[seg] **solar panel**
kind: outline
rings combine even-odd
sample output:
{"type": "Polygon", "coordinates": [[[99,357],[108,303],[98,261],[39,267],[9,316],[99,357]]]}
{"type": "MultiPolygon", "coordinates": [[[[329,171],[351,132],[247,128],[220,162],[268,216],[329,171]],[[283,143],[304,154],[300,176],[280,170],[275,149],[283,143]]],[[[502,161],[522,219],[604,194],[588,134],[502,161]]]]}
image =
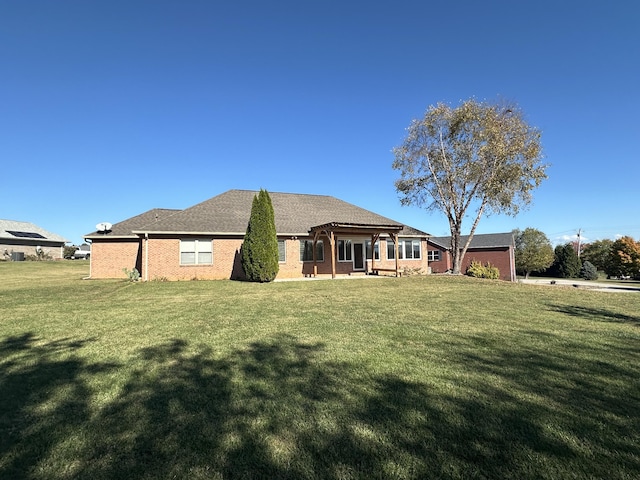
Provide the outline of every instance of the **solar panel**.
{"type": "Polygon", "coordinates": [[[7,234],[8,233],[16,237],[25,238],[40,238],[44,239],[47,238],[38,233],[33,232],[11,231],[7,230],[7,234]]]}

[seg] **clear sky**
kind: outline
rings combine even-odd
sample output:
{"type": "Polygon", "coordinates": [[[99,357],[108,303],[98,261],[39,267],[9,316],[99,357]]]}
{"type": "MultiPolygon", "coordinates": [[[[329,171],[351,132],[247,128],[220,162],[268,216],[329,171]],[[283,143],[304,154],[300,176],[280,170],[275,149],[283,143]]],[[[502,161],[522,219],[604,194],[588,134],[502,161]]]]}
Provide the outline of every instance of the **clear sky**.
{"type": "Polygon", "coordinates": [[[476,233],[493,233],[533,227],[543,231],[555,245],[582,230],[585,241],[625,234],[640,239],[640,92],[640,1],[564,1],[339,1],[89,0],[0,1],[0,153],[3,175],[0,190],[0,218],[32,222],[77,244],[102,221],[116,223],[153,208],[186,208],[232,188],[331,195],[438,236],[450,234],[444,215],[400,205],[394,185],[399,173],[391,169],[393,148],[402,142],[411,119],[421,117],[429,105],[442,101],[456,105],[463,99],[516,101],[531,124],[541,129],[549,178],[535,192],[532,206],[516,217],[494,216],[482,219],[476,233]]]}

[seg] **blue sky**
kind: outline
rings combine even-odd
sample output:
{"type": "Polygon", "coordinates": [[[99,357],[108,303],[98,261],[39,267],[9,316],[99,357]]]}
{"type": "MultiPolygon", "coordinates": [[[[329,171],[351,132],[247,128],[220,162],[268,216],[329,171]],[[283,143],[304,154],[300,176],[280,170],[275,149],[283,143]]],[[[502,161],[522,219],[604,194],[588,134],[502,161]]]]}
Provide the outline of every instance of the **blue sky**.
{"type": "Polygon", "coordinates": [[[393,148],[402,142],[407,125],[437,101],[455,104],[467,99],[517,101],[530,123],[541,130],[549,178],[535,192],[532,206],[516,217],[496,216],[482,218],[477,233],[501,232],[532,227],[542,230],[555,245],[582,230],[586,241],[626,234],[639,239],[640,120],[640,2],[565,1],[463,1],[454,2],[404,1],[251,1],[219,2],[210,0],[0,1],[0,150],[4,176],[0,190],[0,218],[32,222],[77,243],[101,221],[115,223],[153,208],[186,208],[232,188],[332,195],[436,235],[449,234],[444,215],[401,205],[394,187],[393,148]]]}

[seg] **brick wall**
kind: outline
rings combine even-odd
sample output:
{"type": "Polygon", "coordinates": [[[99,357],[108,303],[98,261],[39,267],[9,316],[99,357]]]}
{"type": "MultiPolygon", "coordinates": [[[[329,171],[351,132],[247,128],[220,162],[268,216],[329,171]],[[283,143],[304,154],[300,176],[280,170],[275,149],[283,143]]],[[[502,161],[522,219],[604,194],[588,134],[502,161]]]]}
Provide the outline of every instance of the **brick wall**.
{"type": "Polygon", "coordinates": [[[243,275],[240,260],[240,249],[243,239],[231,238],[213,240],[213,265],[180,265],[180,239],[167,237],[165,238],[149,238],[148,243],[148,259],[143,259],[143,263],[148,260],[148,276],[143,275],[143,279],[154,280],[193,280],[238,278],[243,275]]]}
{"type": "Polygon", "coordinates": [[[431,268],[431,273],[437,274],[440,273],[444,273],[452,269],[452,264],[451,257],[449,254],[449,252],[433,245],[428,245],[428,251],[438,251],[440,256],[440,260],[432,261],[428,263],[431,268]]]}
{"type": "Polygon", "coordinates": [[[93,240],[91,247],[91,255],[90,259],[91,265],[90,274],[90,278],[127,278],[123,269],[131,270],[136,267],[142,274],[141,249],[140,241],[136,239],[111,239],[107,240],[93,240]]]}
{"type": "MultiPolygon", "coordinates": [[[[180,239],[172,237],[154,237],[144,240],[126,240],[110,239],[105,241],[95,240],[92,244],[91,269],[91,278],[127,278],[123,270],[137,268],[143,280],[183,280],[238,279],[244,277],[240,258],[241,238],[213,238],[213,265],[180,265],[180,239]]],[[[285,238],[286,261],[279,264],[279,272],[277,278],[298,278],[313,275],[313,262],[300,262],[300,240],[296,238],[285,238]]],[[[421,259],[407,259],[399,260],[399,269],[420,269],[426,274],[427,268],[426,240],[421,242],[421,259]]],[[[324,248],[324,261],[317,262],[317,275],[331,275],[330,245],[328,238],[322,238],[324,248]]],[[[380,260],[374,261],[377,268],[395,268],[395,260],[387,260],[386,239],[380,239],[380,260]]],[[[345,275],[353,272],[353,262],[340,262],[336,260],[336,275],[345,275]]],[[[367,270],[371,269],[371,260],[367,260],[367,270]]],[[[354,240],[365,242],[365,238],[354,240]]]]}
{"type": "MultiPolygon", "coordinates": [[[[143,279],[154,280],[178,280],[243,278],[243,273],[240,260],[241,238],[217,238],[213,240],[213,265],[180,265],[180,239],[166,237],[164,238],[149,238],[148,243],[148,275],[145,274],[145,252],[141,243],[145,240],[122,239],[94,240],[92,244],[91,265],[91,278],[127,278],[123,270],[137,268],[143,279]]],[[[463,273],[474,259],[484,264],[489,262],[500,270],[501,279],[509,281],[515,280],[512,276],[512,251],[507,247],[498,249],[470,249],[465,256],[462,267],[463,273]]],[[[313,262],[300,262],[300,239],[288,238],[285,243],[286,247],[286,262],[279,264],[279,272],[277,278],[296,278],[313,275],[313,262]]],[[[413,270],[418,269],[426,274],[428,265],[434,273],[443,273],[451,268],[451,260],[447,251],[441,251],[441,260],[427,263],[427,249],[436,249],[435,245],[427,247],[427,241],[421,240],[421,259],[403,259],[398,262],[400,271],[406,268],[413,270]]],[[[317,274],[322,275],[331,275],[330,245],[327,238],[323,236],[324,254],[324,261],[317,263],[317,274]]],[[[380,241],[380,260],[374,261],[377,268],[395,268],[395,260],[387,260],[387,238],[380,241]]],[[[345,275],[353,272],[353,261],[341,262],[336,259],[336,275],[345,275]]],[[[371,269],[371,260],[367,260],[367,270],[371,269]]],[[[353,240],[365,242],[365,238],[353,240]]],[[[12,244],[14,251],[23,251],[17,249],[12,244]]]]}

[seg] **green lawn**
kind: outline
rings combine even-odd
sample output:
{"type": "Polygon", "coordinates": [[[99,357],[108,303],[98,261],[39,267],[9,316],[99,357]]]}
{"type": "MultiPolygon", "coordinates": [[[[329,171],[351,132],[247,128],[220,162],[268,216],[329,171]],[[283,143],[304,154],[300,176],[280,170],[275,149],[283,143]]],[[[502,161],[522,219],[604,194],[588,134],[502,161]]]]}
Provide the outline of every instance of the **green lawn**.
{"type": "Polygon", "coordinates": [[[640,479],[640,294],[598,292],[571,288],[525,285],[442,276],[253,284],[224,281],[163,282],[87,281],[88,262],[0,263],[0,479],[76,479],[377,478],[640,479]]]}

